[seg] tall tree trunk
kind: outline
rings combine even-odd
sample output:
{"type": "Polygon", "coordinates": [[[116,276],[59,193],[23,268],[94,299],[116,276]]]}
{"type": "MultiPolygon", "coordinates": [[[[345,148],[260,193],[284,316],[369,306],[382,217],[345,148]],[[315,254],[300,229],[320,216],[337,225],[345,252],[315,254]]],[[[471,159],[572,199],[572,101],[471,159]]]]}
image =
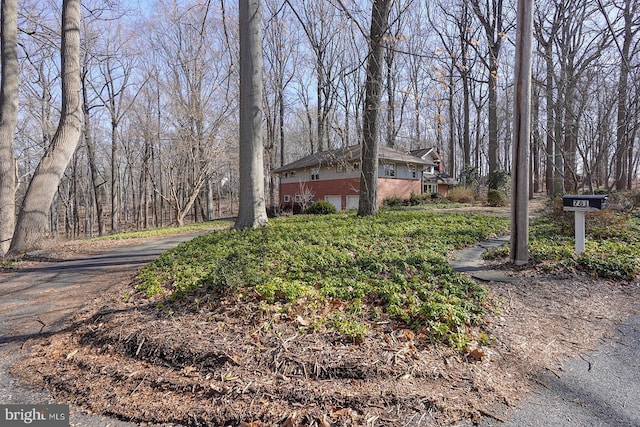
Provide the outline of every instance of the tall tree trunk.
{"type": "Polygon", "coordinates": [[[104,187],[105,181],[101,179],[96,161],[95,146],[93,139],[93,134],[91,124],[91,120],[88,102],[88,97],[85,78],[83,80],[82,90],[83,98],[84,132],[84,138],[87,148],[92,187],[95,201],[97,221],[98,223],[98,232],[101,237],[105,234],[104,219],[104,194],[105,192],[104,187]]]}
{"type": "Polygon", "coordinates": [[[393,70],[394,52],[393,47],[391,44],[387,47],[385,56],[386,70],[387,107],[387,113],[386,134],[387,146],[391,148],[395,148],[396,132],[397,134],[395,118],[395,84],[393,76],[393,70]]]}
{"type": "MultiPolygon", "coordinates": [[[[448,157],[446,158],[447,168],[446,167],[447,173],[451,176],[456,176],[457,172],[455,169],[456,164],[455,145],[456,128],[455,123],[455,106],[454,89],[455,85],[453,76],[454,68],[453,65],[450,70],[450,75],[448,87],[448,119],[449,123],[448,146],[448,157]]],[[[438,146],[438,150],[443,147],[438,146]]]]}
{"type": "Polygon", "coordinates": [[[555,123],[554,113],[556,110],[553,99],[553,72],[552,41],[548,41],[544,46],[545,52],[546,74],[546,84],[545,88],[546,108],[546,154],[547,158],[546,169],[546,179],[547,193],[550,197],[556,195],[555,175],[556,177],[555,168],[556,164],[555,153],[554,122],[555,123]]]}
{"type": "Polygon", "coordinates": [[[367,74],[365,88],[365,100],[363,118],[363,130],[362,161],[360,187],[360,194],[358,216],[378,215],[377,194],[378,162],[378,141],[380,125],[380,114],[382,78],[383,39],[388,27],[388,18],[392,0],[374,0],[372,7],[372,18],[371,22],[369,56],[367,66],[367,74]]]}
{"type": "Polygon", "coordinates": [[[631,141],[629,137],[629,116],[627,112],[628,88],[629,65],[630,59],[630,50],[633,39],[632,27],[633,23],[632,0],[625,0],[623,16],[624,22],[624,38],[622,47],[618,88],[617,122],[616,139],[615,164],[615,185],[617,190],[632,189],[628,184],[628,176],[631,172],[629,166],[632,162],[632,149],[630,150],[631,141]]]}
{"type": "Polygon", "coordinates": [[[261,9],[260,0],[239,0],[240,42],[240,105],[239,142],[240,166],[239,189],[240,193],[238,214],[234,227],[239,230],[251,227],[260,227],[267,223],[266,207],[264,189],[264,172],[262,130],[262,111],[263,71],[262,62],[261,9]]]}
{"type": "Polygon", "coordinates": [[[111,134],[111,189],[110,193],[111,197],[111,232],[115,233],[119,232],[120,214],[121,214],[120,207],[121,203],[120,199],[119,160],[119,152],[117,138],[117,122],[112,121],[111,134]]]}
{"type": "MultiPolygon", "coordinates": [[[[490,55],[490,61],[496,65],[489,68],[488,108],[488,170],[489,176],[498,171],[499,167],[499,162],[498,125],[497,111],[498,109],[497,96],[498,74],[497,54],[495,57],[492,52],[490,55]]],[[[489,179],[490,187],[495,180],[489,179]]]]}
{"type": "Polygon", "coordinates": [[[15,225],[15,208],[16,174],[14,152],[14,136],[17,122],[18,100],[18,81],[19,75],[17,51],[17,0],[2,0],[1,11],[1,45],[0,50],[1,70],[0,95],[0,257],[4,256],[9,249],[15,225]]]}
{"type": "Polygon", "coordinates": [[[532,157],[531,161],[532,179],[530,183],[530,198],[533,198],[533,195],[540,192],[541,175],[540,168],[541,161],[540,160],[540,156],[542,141],[539,129],[540,105],[540,95],[539,88],[535,88],[535,92],[532,101],[532,129],[531,152],[532,157]]]}
{"type": "MultiPolygon", "coordinates": [[[[488,44],[488,62],[486,63],[489,74],[488,97],[488,169],[488,174],[491,175],[499,170],[498,114],[498,80],[499,56],[503,34],[503,0],[498,0],[486,1],[482,7],[480,0],[471,0],[471,5],[476,15],[484,28],[488,44]]],[[[494,180],[489,179],[490,187],[495,185],[494,180]]]]}
{"type": "Polygon", "coordinates": [[[528,199],[529,195],[529,153],[531,121],[532,36],[533,18],[533,0],[518,0],[517,13],[517,29],[516,44],[519,48],[516,53],[515,69],[513,135],[512,190],[510,259],[516,265],[524,265],[528,263],[529,259],[528,247],[529,237],[528,199]]]}
{"type": "Polygon", "coordinates": [[[48,213],[62,176],[76,148],[80,138],[82,121],[80,63],[80,40],[81,0],[63,0],[62,11],[61,61],[62,81],[62,104],[59,124],[51,143],[45,152],[32,177],[20,210],[10,252],[15,254],[20,253],[38,244],[46,233],[48,213]]]}

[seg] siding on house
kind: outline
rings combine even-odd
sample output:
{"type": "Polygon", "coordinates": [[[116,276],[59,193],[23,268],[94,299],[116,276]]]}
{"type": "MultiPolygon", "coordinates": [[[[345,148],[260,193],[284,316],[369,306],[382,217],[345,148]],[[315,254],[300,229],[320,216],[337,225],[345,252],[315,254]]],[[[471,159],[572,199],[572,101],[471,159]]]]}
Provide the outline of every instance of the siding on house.
{"type": "MultiPolygon", "coordinates": [[[[292,208],[306,196],[312,201],[329,199],[336,204],[339,195],[341,208],[346,209],[348,205],[353,205],[360,192],[360,146],[352,146],[343,149],[317,153],[298,160],[275,170],[280,176],[279,198],[281,207],[292,208]]],[[[378,177],[378,204],[382,204],[383,200],[388,197],[408,198],[413,194],[418,194],[422,192],[423,169],[427,166],[433,166],[434,162],[396,151],[386,147],[381,147],[378,177]]]]}
{"type": "Polygon", "coordinates": [[[313,195],[313,201],[324,200],[326,196],[330,196],[341,195],[341,205],[344,209],[347,204],[347,195],[355,196],[359,195],[360,182],[359,178],[335,179],[314,181],[281,183],[280,188],[280,202],[282,207],[292,208],[295,204],[296,196],[313,195]],[[289,202],[284,201],[287,195],[289,196],[289,202]]]}

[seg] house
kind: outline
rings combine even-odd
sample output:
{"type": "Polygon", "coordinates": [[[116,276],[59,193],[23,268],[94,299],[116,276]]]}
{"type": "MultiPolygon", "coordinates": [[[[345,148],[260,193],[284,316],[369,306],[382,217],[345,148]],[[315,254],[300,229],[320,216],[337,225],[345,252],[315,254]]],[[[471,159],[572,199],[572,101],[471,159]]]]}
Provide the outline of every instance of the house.
{"type": "Polygon", "coordinates": [[[422,193],[427,194],[431,194],[438,193],[446,197],[450,186],[458,185],[458,181],[453,178],[444,171],[444,163],[442,160],[442,155],[434,148],[428,148],[424,149],[414,150],[409,153],[410,155],[426,160],[431,160],[435,165],[435,167],[426,167],[423,172],[423,184],[422,193]]]}
{"type": "MultiPolygon", "coordinates": [[[[281,207],[288,208],[318,200],[327,200],[339,209],[358,209],[360,188],[361,144],[340,149],[318,152],[305,157],[274,170],[280,177],[279,197],[281,207]]],[[[437,171],[438,164],[427,154],[422,158],[395,150],[385,146],[379,146],[378,205],[387,197],[409,198],[413,194],[421,194],[423,190],[423,170],[437,171]]]]}

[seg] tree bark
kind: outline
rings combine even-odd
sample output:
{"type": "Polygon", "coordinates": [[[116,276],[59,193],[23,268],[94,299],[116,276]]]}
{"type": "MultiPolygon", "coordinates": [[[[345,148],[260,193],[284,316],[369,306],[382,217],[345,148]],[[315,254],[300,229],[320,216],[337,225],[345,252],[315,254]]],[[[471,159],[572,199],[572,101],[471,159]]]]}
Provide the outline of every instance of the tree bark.
{"type": "Polygon", "coordinates": [[[49,210],[63,174],[79,142],[82,124],[80,60],[80,40],[81,0],[63,0],[62,13],[61,60],[62,82],[62,104],[59,124],[51,143],[46,149],[43,157],[38,165],[30,182],[20,210],[13,240],[10,249],[10,253],[17,254],[35,246],[40,242],[46,233],[49,210]]]}
{"type": "Polygon", "coordinates": [[[378,215],[377,194],[378,162],[378,141],[380,125],[380,120],[379,116],[381,101],[383,46],[383,38],[388,29],[388,18],[392,0],[374,0],[372,8],[372,15],[369,44],[370,42],[365,89],[366,94],[363,117],[363,131],[362,160],[358,216],[378,215]]]}
{"type": "Polygon", "coordinates": [[[19,74],[17,50],[17,0],[2,0],[1,23],[1,45],[0,49],[1,67],[2,72],[0,86],[0,257],[4,256],[9,249],[11,240],[14,232],[15,216],[16,169],[14,154],[14,136],[17,122],[18,102],[18,84],[19,74]]]}
{"type": "Polygon", "coordinates": [[[533,5],[533,0],[518,0],[517,13],[517,33],[516,44],[519,48],[516,51],[514,99],[512,181],[511,232],[510,259],[516,265],[524,265],[528,263],[529,221],[528,217],[529,195],[529,152],[531,121],[531,95],[532,51],[533,5]]]}
{"type": "Polygon", "coordinates": [[[630,61],[630,50],[633,39],[633,33],[632,29],[633,21],[633,8],[637,7],[634,2],[633,7],[630,0],[625,0],[623,13],[624,27],[623,32],[624,36],[621,55],[619,80],[618,85],[617,123],[616,138],[615,165],[615,182],[616,190],[631,190],[629,175],[631,171],[629,167],[632,157],[632,151],[631,140],[629,137],[629,116],[627,111],[629,67],[630,61]]]}
{"type": "MultiPolygon", "coordinates": [[[[498,123],[498,82],[499,56],[504,29],[503,28],[503,1],[499,0],[487,1],[483,9],[480,4],[480,0],[471,0],[472,7],[476,15],[484,28],[488,45],[488,52],[489,56],[487,66],[489,74],[488,95],[488,151],[487,155],[488,159],[488,171],[489,177],[500,169],[499,160],[498,123]]],[[[490,187],[495,185],[490,178],[490,187]]]]}
{"type": "Polygon", "coordinates": [[[82,84],[83,107],[84,127],[84,139],[87,149],[87,154],[89,165],[93,194],[95,203],[99,237],[105,235],[104,211],[105,191],[104,189],[105,181],[101,179],[96,159],[95,146],[93,138],[93,133],[87,85],[87,65],[85,56],[85,61],[83,73],[82,84]]]}
{"type": "Polygon", "coordinates": [[[239,189],[240,193],[239,202],[239,211],[234,227],[239,230],[251,227],[259,227],[268,223],[264,190],[264,170],[262,138],[262,123],[263,111],[262,100],[263,82],[261,16],[261,9],[260,0],[239,0],[240,42],[240,105],[239,142],[240,166],[239,189]]]}

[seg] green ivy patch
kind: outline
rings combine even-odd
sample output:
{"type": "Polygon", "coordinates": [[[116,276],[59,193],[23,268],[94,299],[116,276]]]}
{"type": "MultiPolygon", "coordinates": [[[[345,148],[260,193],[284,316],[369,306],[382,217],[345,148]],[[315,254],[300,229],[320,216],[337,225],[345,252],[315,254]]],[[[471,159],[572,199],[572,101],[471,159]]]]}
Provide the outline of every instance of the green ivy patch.
{"type": "Polygon", "coordinates": [[[303,215],[273,221],[266,227],[241,231],[222,230],[203,235],[164,254],[140,272],[138,288],[150,296],[161,294],[170,300],[181,300],[192,292],[211,294],[214,300],[233,295],[256,299],[263,311],[304,313],[310,324],[322,325],[354,341],[361,341],[370,331],[367,321],[385,316],[410,328],[426,331],[436,340],[441,340],[461,349],[472,339],[470,328],[480,322],[484,310],[486,290],[469,279],[452,270],[447,260],[453,250],[508,230],[508,221],[502,218],[465,214],[437,213],[426,211],[384,211],[376,217],[358,217],[353,214],[303,215]]]}
{"type": "MultiPolygon", "coordinates": [[[[573,213],[554,212],[553,214],[537,217],[531,221],[530,230],[529,253],[533,262],[540,264],[543,268],[551,270],[561,268],[584,271],[596,276],[624,280],[632,280],[640,276],[640,218],[621,212],[610,210],[588,215],[586,221],[586,236],[585,251],[579,255],[575,255],[575,246],[573,222],[573,213]]],[[[502,247],[485,253],[485,258],[490,259],[505,258],[509,256],[509,247],[502,247]]]]}

